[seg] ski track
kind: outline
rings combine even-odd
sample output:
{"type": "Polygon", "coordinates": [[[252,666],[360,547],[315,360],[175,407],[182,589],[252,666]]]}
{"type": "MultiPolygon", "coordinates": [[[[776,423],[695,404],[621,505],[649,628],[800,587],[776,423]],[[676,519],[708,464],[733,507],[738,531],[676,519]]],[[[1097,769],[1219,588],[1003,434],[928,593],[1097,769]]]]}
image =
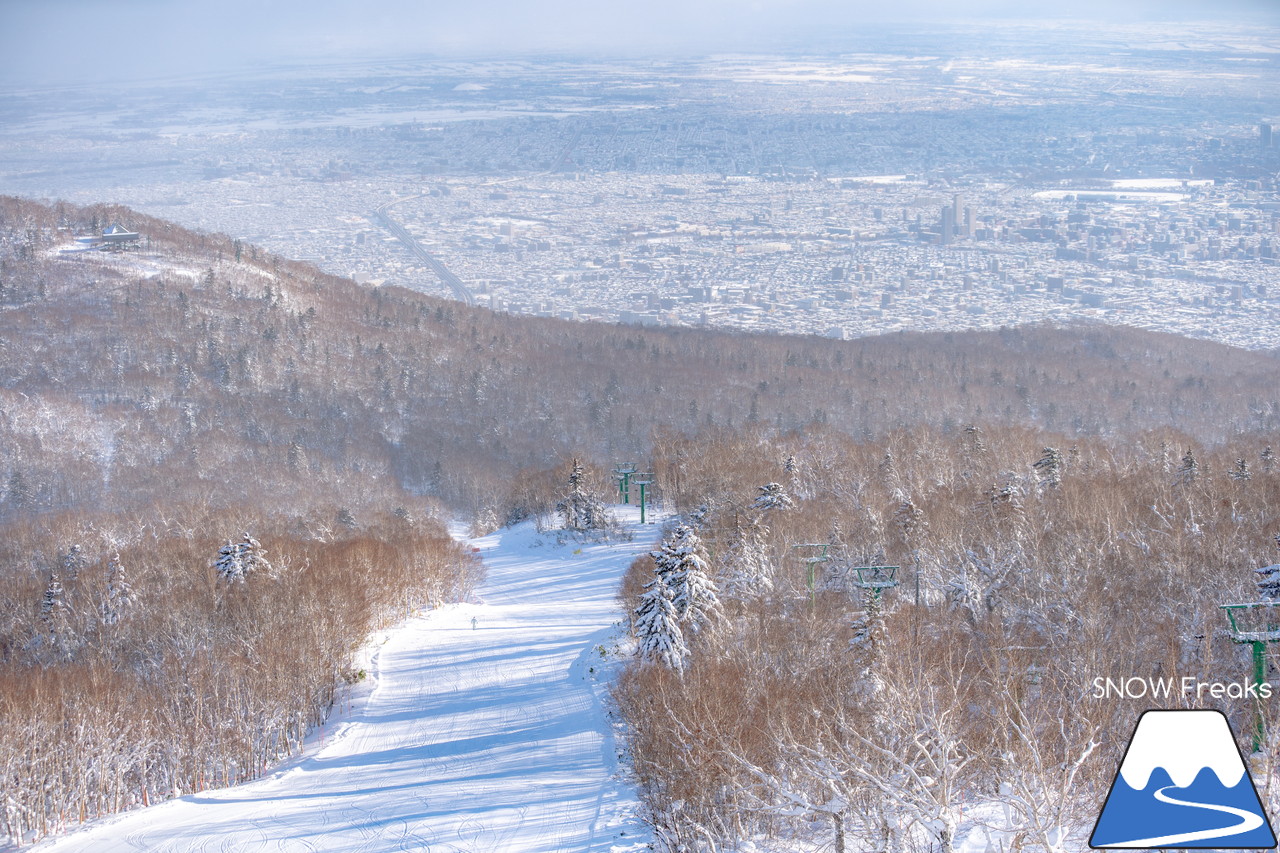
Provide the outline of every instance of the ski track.
{"type": "Polygon", "coordinates": [[[1155,848],[1185,845],[1191,842],[1227,837],[1247,832],[1262,826],[1264,821],[1260,815],[1238,808],[1224,805],[1201,803],[1179,800],[1166,794],[1165,791],[1177,786],[1167,786],[1153,792],[1155,799],[1170,804],[1210,810],[1233,815],[1242,820],[1239,824],[1217,829],[1209,829],[1124,842],[1120,844],[1111,844],[1106,846],[1113,847],[1140,848],[1155,848]]]}
{"type": "Polygon", "coordinates": [[[425,851],[448,853],[632,853],[646,848],[651,836],[640,820],[634,793],[620,777],[609,727],[591,672],[621,615],[614,600],[618,581],[633,557],[650,549],[658,528],[639,525],[634,509],[615,508],[635,537],[631,543],[555,545],[555,533],[538,535],[528,523],[474,541],[486,562],[487,578],[478,592],[484,604],[455,605],[414,618],[391,632],[373,660],[376,685],[344,722],[330,726],[324,745],[252,783],[188,796],[97,822],[32,848],[40,853],[134,850],[162,853],[283,853],[425,851]]]}

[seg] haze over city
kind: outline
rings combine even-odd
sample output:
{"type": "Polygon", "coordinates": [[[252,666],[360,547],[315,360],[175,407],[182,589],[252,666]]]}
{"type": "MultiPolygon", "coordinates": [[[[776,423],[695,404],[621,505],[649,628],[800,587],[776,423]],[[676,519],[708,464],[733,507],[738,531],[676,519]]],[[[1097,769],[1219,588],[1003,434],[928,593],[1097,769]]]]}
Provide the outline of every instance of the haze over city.
{"type": "Polygon", "coordinates": [[[600,58],[702,54],[729,51],[841,51],[843,40],[860,36],[868,26],[887,23],[936,24],[1006,19],[1101,20],[1119,23],[1181,20],[1275,22],[1280,14],[1269,0],[1181,0],[1114,3],[1086,0],[1063,3],[1046,0],[974,0],[962,3],[916,0],[891,3],[824,0],[701,0],[687,4],[670,0],[640,4],[597,3],[586,0],[487,0],[473,3],[402,0],[363,4],[335,0],[255,2],[243,0],[201,5],[177,0],[119,0],[110,4],[85,0],[9,0],[0,9],[0,83],[89,83],[255,69],[283,62],[373,58],[401,55],[458,56],[530,56],[548,53],[569,53],[600,58]]]}

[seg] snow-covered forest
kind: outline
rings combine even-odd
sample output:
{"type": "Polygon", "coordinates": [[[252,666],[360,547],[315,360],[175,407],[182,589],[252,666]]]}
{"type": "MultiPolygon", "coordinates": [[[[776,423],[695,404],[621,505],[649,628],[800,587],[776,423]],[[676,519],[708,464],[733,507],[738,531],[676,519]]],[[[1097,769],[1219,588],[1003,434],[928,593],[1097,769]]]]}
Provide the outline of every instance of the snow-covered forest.
{"type": "MultiPolygon", "coordinates": [[[[1153,699],[1098,698],[1094,678],[1192,678],[1201,683],[1245,681],[1249,654],[1227,638],[1221,603],[1257,600],[1254,568],[1274,561],[1280,541],[1280,471],[1266,436],[1243,436],[1210,448],[1169,432],[1099,440],[1015,427],[996,430],[971,427],[948,434],[928,428],[900,430],[875,440],[859,440],[827,428],[780,435],[724,431],[657,442],[654,466],[699,539],[709,581],[719,589],[719,617],[692,630],[688,620],[673,619],[665,642],[685,651],[678,662],[638,655],[617,687],[617,699],[634,732],[631,755],[660,835],[675,849],[732,849],[735,842],[806,838],[846,850],[951,850],[962,832],[978,849],[1082,850],[1138,715],[1153,699]]],[[[635,560],[622,591],[644,644],[646,607],[662,565],[660,554],[635,560]]],[[[1252,731],[1254,701],[1236,698],[1214,704],[1232,711],[1239,732],[1252,731]]],[[[1163,705],[1204,706],[1178,687],[1163,705]]],[[[1276,779],[1274,749],[1258,778],[1276,779]]]]}
{"type": "Polygon", "coordinates": [[[282,508],[302,492],[330,503],[401,501],[394,490],[404,487],[470,513],[488,510],[504,521],[554,506],[565,466],[574,454],[603,471],[620,459],[644,459],[656,425],[682,434],[755,425],[783,433],[825,424],[848,435],[874,437],[903,426],[926,425],[951,433],[968,425],[1034,425],[1075,436],[1172,428],[1207,441],[1280,426],[1275,356],[1162,334],[1112,327],[1025,327],[986,332],[890,335],[851,341],[620,326],[512,317],[391,287],[365,288],[222,236],[199,234],[117,207],[82,208],[3,198],[0,202],[0,299],[5,370],[0,375],[0,435],[7,454],[0,466],[0,516],[151,499],[161,481],[175,494],[197,494],[219,506],[268,492],[282,508]],[[138,252],[60,254],[78,237],[117,221],[145,235],[138,252]]]}
{"type": "Polygon", "coordinates": [[[0,777],[6,781],[0,808],[0,836],[37,837],[77,821],[253,778],[299,747],[308,729],[326,719],[344,687],[364,678],[352,655],[372,631],[422,608],[463,597],[477,579],[471,560],[435,522],[393,516],[365,517],[359,529],[304,527],[297,521],[256,511],[156,506],[150,513],[118,516],[85,513],[5,525],[0,559],[5,569],[0,596],[0,777]],[[237,574],[224,572],[227,549],[239,553],[237,574]]]}
{"type": "MultiPolygon", "coordinates": [[[[648,497],[680,519],[625,578],[620,601],[635,617],[637,653],[614,690],[631,735],[626,748],[658,838],[677,851],[796,841],[894,853],[921,844],[945,847],[983,820],[996,848],[1076,849],[1138,706],[1088,699],[1095,677],[1189,675],[1209,682],[1243,679],[1247,661],[1222,635],[1219,603],[1253,596],[1252,569],[1277,560],[1280,422],[1276,355],[1117,327],[1029,327],[954,334],[897,334],[854,341],[585,324],[500,315],[396,288],[366,288],[217,235],[197,234],[119,207],[80,208],[0,198],[0,817],[0,832],[27,838],[101,814],[252,777],[291,749],[359,673],[353,654],[374,626],[469,594],[478,569],[440,523],[462,517],[478,535],[531,519],[581,535],[611,526],[602,503],[623,459],[652,474],[648,497]],[[144,235],[136,251],[63,252],[114,221],[144,235]]],[[[1227,701],[1239,724],[1250,708],[1227,701]]]]}

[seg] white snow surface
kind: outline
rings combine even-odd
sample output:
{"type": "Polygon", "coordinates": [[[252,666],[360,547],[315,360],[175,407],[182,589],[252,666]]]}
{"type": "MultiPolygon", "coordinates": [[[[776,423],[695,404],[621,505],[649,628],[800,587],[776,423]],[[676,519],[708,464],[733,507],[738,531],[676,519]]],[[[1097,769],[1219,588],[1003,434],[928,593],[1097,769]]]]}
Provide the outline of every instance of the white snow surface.
{"type": "Polygon", "coordinates": [[[471,542],[483,555],[487,573],[477,604],[456,605],[415,617],[388,633],[373,662],[374,687],[302,755],[263,779],[231,788],[194,794],[102,821],[30,849],[45,853],[84,851],[339,851],[343,853],[505,851],[524,853],[630,853],[647,849],[652,836],[640,819],[638,802],[618,762],[618,748],[603,699],[601,648],[610,648],[621,614],[614,598],[620,577],[634,557],[651,549],[659,528],[625,514],[633,542],[555,544],[555,532],[540,535],[527,523],[471,542]]]}

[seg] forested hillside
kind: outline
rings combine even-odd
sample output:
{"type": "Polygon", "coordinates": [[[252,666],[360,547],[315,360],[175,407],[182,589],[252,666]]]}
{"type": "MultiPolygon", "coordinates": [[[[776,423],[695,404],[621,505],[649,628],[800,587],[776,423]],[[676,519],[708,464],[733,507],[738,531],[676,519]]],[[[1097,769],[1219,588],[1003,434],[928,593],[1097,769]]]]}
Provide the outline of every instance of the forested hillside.
{"type": "MultiPolygon", "coordinates": [[[[488,526],[546,511],[559,498],[570,455],[581,456],[598,492],[611,465],[626,458],[653,468],[656,492],[700,530],[721,583],[745,571],[725,555],[756,549],[773,593],[743,587],[725,606],[732,628],[690,639],[693,680],[641,663],[623,681],[619,699],[634,727],[636,767],[664,832],[742,836],[777,830],[786,765],[780,755],[858,757],[862,743],[831,734],[892,725],[899,706],[924,720],[946,700],[957,729],[934,732],[966,755],[1014,754],[1026,743],[998,741],[983,714],[1026,713],[1028,725],[1065,725],[1044,766],[1072,760],[1100,723],[1076,705],[1079,685],[1048,674],[1063,666],[1112,666],[1101,650],[1130,649],[1122,675],[1180,662],[1199,674],[1225,653],[1206,633],[1219,597],[1247,592],[1246,574],[1276,534],[1276,472],[1269,449],[1280,432],[1277,356],[1116,327],[1027,327],[958,334],[902,334],[852,341],[583,324],[500,315],[393,287],[367,288],[220,236],[193,233],[120,207],[72,208],[4,197],[0,202],[0,692],[0,829],[18,838],[164,796],[248,778],[295,745],[354,672],[351,654],[371,629],[409,610],[467,595],[476,570],[438,523],[454,513],[488,526]],[[862,601],[806,586],[790,547],[804,542],[837,544],[849,561],[901,563],[903,583],[882,626],[855,636],[862,601]],[[119,252],[85,251],[74,240],[116,222],[143,234],[140,246],[119,252]],[[1007,684],[987,706],[925,689],[961,675],[966,686],[1007,684]],[[922,685],[900,700],[876,693],[890,673],[909,671],[922,685]],[[1121,607],[1171,615],[1150,632],[1113,620],[1121,607]],[[793,498],[792,508],[755,506],[756,490],[773,480],[793,498]],[[687,727],[686,752],[666,755],[672,719],[687,727]],[[749,677],[759,690],[745,699],[730,687],[749,677]],[[740,732],[744,709],[764,726],[740,732]]],[[[972,761],[943,781],[970,791],[999,786],[1007,769],[972,761]]],[[[650,566],[639,566],[625,600],[634,607],[650,566]]],[[[884,823],[927,819],[903,809],[884,823]]],[[[1102,778],[1090,763],[1081,784],[1102,778]]]]}
{"type": "MultiPolygon", "coordinates": [[[[1081,439],[1023,427],[951,433],[916,427],[866,441],[824,429],[782,436],[726,432],[662,441],[654,453],[657,477],[670,483],[683,519],[659,554],[676,553],[675,567],[646,556],[634,562],[620,598],[633,617],[641,650],[618,685],[617,699],[633,731],[632,756],[658,831],[674,849],[712,838],[729,849],[745,839],[813,838],[838,850],[951,850],[987,831],[993,847],[1059,851],[1083,849],[1139,714],[1151,706],[1226,710],[1249,750],[1258,703],[1240,690],[1250,673],[1249,649],[1230,642],[1220,604],[1258,600],[1254,569],[1276,562],[1280,533],[1279,435],[1238,437],[1217,449],[1172,442],[1174,433],[1081,439]],[[1135,689],[1129,698],[1099,695],[1095,678],[1168,684],[1160,697],[1135,689]],[[669,588],[670,619],[645,620],[662,588],[669,588]],[[664,660],[658,649],[683,650],[664,660]]],[[[1254,758],[1255,779],[1276,779],[1277,707],[1263,701],[1269,747],[1254,758]]]]}
{"type": "Polygon", "coordinates": [[[899,334],[847,342],[804,337],[766,337],[683,329],[644,329],[503,316],[395,288],[368,289],[216,236],[196,234],[124,209],[56,207],[8,198],[0,204],[0,352],[0,431],[5,447],[0,514],[101,504],[136,505],[169,493],[227,505],[250,494],[273,493],[280,508],[313,500],[361,502],[400,486],[462,508],[505,507],[514,470],[547,465],[574,451],[605,461],[645,455],[655,425],[683,432],[757,424],[786,432],[821,423],[853,436],[872,437],[905,425],[928,425],[949,434],[968,424],[1031,425],[1074,435],[1105,435],[1161,428],[1214,443],[1239,432],[1275,428],[1280,421],[1276,357],[1167,335],[1110,327],[1028,328],[940,335],[899,334]],[[145,235],[138,252],[60,254],[73,238],[117,220],[145,235]]]}

